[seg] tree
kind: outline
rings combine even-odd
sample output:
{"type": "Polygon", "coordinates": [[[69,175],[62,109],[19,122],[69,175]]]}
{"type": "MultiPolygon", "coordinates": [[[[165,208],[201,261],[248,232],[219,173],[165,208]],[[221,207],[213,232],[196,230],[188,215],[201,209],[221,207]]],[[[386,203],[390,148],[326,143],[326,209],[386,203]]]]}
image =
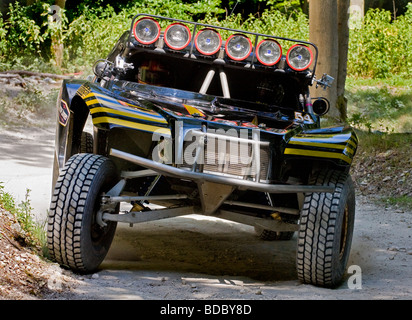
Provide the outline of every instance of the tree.
{"type": "Polygon", "coordinates": [[[331,109],[328,116],[341,121],[345,121],[347,108],[346,104],[345,89],[348,44],[349,38],[348,13],[350,0],[311,0],[309,3],[309,33],[310,41],[317,45],[319,52],[317,68],[316,72],[319,78],[324,73],[328,74],[335,79],[331,87],[326,91],[320,88],[311,90],[312,97],[321,96],[325,97],[330,101],[331,109]]]}
{"type": "Polygon", "coordinates": [[[52,42],[51,51],[53,55],[56,66],[59,68],[62,66],[63,58],[63,50],[64,50],[62,37],[61,14],[60,10],[65,8],[66,0],[55,0],[55,4],[54,9],[55,13],[51,12],[57,17],[53,17],[54,21],[52,22],[56,24],[53,34],[52,32],[52,42]]]}
{"type": "Polygon", "coordinates": [[[341,120],[345,121],[347,117],[347,100],[345,96],[345,87],[347,72],[348,49],[349,45],[349,12],[350,0],[338,0],[337,14],[338,16],[338,73],[336,81],[337,81],[337,102],[336,107],[339,111],[341,120]]]}

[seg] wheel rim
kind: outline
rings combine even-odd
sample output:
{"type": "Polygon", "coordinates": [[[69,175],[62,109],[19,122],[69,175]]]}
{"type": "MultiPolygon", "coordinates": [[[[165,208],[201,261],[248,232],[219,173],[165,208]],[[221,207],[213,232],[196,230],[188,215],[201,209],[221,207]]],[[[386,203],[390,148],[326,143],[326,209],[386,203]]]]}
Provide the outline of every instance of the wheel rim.
{"type": "Polygon", "coordinates": [[[102,227],[97,224],[98,223],[93,223],[91,226],[91,237],[93,244],[98,244],[101,240],[102,238],[103,240],[107,230],[107,227],[102,227]]]}
{"type": "Polygon", "coordinates": [[[110,232],[111,228],[111,226],[115,223],[109,221],[105,227],[101,226],[97,221],[97,215],[100,210],[101,206],[100,201],[102,193],[96,199],[93,211],[92,219],[90,227],[90,235],[93,245],[101,245],[102,242],[106,240],[106,235],[110,232]]]}

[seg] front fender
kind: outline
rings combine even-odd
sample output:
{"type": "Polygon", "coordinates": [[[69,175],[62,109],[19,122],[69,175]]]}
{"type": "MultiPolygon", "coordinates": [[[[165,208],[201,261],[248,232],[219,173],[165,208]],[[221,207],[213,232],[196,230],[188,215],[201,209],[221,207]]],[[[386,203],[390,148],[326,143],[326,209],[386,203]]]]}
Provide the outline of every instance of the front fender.
{"type": "Polygon", "coordinates": [[[53,184],[57,179],[58,173],[68,159],[72,154],[76,153],[75,146],[80,143],[80,137],[89,113],[86,105],[81,103],[82,102],[78,95],[78,90],[88,81],[80,80],[63,80],[62,86],[60,92],[57,103],[56,135],[55,138],[55,157],[53,173],[53,184]]]}
{"type": "Polygon", "coordinates": [[[331,162],[339,166],[348,167],[351,165],[357,149],[358,143],[358,139],[354,130],[350,127],[334,127],[331,128],[307,130],[290,138],[287,142],[284,152],[285,158],[287,160],[294,159],[316,161],[326,161],[331,162]]]}

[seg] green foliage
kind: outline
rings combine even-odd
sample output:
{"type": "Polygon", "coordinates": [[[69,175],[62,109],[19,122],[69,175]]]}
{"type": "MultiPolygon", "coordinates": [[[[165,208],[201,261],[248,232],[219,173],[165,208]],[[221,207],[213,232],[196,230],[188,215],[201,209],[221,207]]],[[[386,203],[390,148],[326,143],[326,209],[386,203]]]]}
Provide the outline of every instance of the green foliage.
{"type": "Polygon", "coordinates": [[[259,0],[259,1],[268,3],[266,4],[272,7],[272,9],[273,9],[281,11],[283,13],[288,14],[302,12],[301,7],[301,2],[298,0],[266,0],[268,1],[263,0],[259,0]]]}
{"type": "Polygon", "coordinates": [[[9,17],[7,22],[5,25],[5,31],[7,32],[8,50],[7,54],[21,54],[36,53],[40,54],[42,51],[42,44],[45,42],[47,35],[42,29],[43,21],[36,21],[30,17],[39,12],[40,8],[39,6],[27,7],[23,7],[17,2],[14,4],[10,4],[9,11],[9,17]]]}
{"type": "Polygon", "coordinates": [[[302,40],[309,40],[308,17],[304,14],[300,12],[295,15],[295,17],[289,16],[286,15],[277,10],[265,10],[262,14],[260,18],[256,18],[252,16],[246,21],[244,28],[248,30],[260,33],[268,34],[272,34],[281,37],[297,39],[302,40]]]}
{"type": "Polygon", "coordinates": [[[126,7],[117,12],[110,6],[98,8],[92,8],[84,7],[83,13],[69,24],[65,41],[65,61],[71,61],[66,66],[70,72],[70,65],[90,65],[96,60],[106,56],[110,51],[117,40],[123,32],[129,29],[132,18],[139,13],[146,13],[172,17],[185,20],[192,20],[201,18],[211,14],[222,14],[224,10],[217,8],[221,1],[217,0],[198,1],[188,4],[181,3],[181,1],[173,0],[165,1],[149,0],[142,2],[136,2],[131,6],[126,7]]]}
{"type": "Polygon", "coordinates": [[[357,128],[371,132],[376,132],[389,133],[412,132],[412,81],[406,81],[400,82],[396,78],[385,83],[381,81],[375,80],[365,81],[349,78],[346,87],[346,96],[348,100],[348,123],[357,128]]]}
{"type": "Polygon", "coordinates": [[[394,21],[391,21],[391,15],[389,11],[374,9],[369,10],[365,16],[360,28],[352,30],[350,37],[348,57],[348,74],[360,77],[385,78],[393,74],[398,74],[408,78],[410,77],[410,71],[412,67],[412,40],[410,36],[412,33],[412,3],[409,3],[407,12],[394,21]]]}
{"type": "Polygon", "coordinates": [[[400,195],[396,196],[384,197],[381,201],[386,205],[393,206],[397,206],[403,208],[407,208],[411,209],[412,207],[412,197],[411,197],[408,195],[400,195]]]}
{"type": "Polygon", "coordinates": [[[0,62],[2,61],[2,57],[4,60],[4,56],[6,52],[9,45],[6,37],[7,33],[4,21],[0,12],[0,62]]]}
{"type": "Polygon", "coordinates": [[[17,220],[21,228],[21,234],[19,235],[20,239],[25,241],[26,245],[34,247],[40,247],[45,254],[47,251],[47,242],[46,235],[44,227],[46,223],[39,223],[35,221],[32,212],[33,208],[31,206],[29,196],[30,190],[26,189],[25,200],[20,203],[21,204],[16,204],[14,197],[9,193],[5,191],[2,183],[0,181],[0,206],[13,215],[17,220]]]}
{"type": "MultiPolygon", "coordinates": [[[[52,1],[37,1],[28,6],[22,6],[17,3],[10,5],[7,20],[0,16],[0,70],[20,67],[26,69],[54,72],[73,72],[90,68],[94,61],[107,55],[116,41],[125,30],[129,29],[132,18],[139,13],[155,14],[179,19],[197,21],[227,27],[304,40],[308,40],[309,34],[308,18],[301,10],[301,0],[240,0],[236,8],[243,7],[242,12],[236,9],[234,14],[228,15],[238,1],[232,0],[157,0],[135,1],[84,0],[78,3],[66,2],[67,11],[61,9],[60,23],[52,23],[47,12],[52,1]],[[53,43],[64,43],[64,57],[63,70],[55,69],[53,61],[53,43]],[[245,15],[244,7],[260,5],[266,10],[260,9],[260,14],[245,15]]],[[[375,9],[369,10],[357,29],[351,30],[350,37],[348,59],[348,75],[356,77],[386,78],[392,75],[399,75],[406,78],[411,78],[412,59],[412,3],[408,3],[406,13],[393,21],[390,11],[375,9]]]]}

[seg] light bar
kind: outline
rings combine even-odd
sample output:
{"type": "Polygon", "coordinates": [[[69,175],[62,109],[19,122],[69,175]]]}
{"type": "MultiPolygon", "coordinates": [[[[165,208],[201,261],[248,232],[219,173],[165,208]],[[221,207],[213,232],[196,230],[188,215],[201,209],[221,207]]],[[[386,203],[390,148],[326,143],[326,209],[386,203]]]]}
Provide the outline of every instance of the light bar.
{"type": "Polygon", "coordinates": [[[195,44],[197,51],[204,55],[211,55],[216,54],[219,50],[222,44],[222,40],[220,34],[215,30],[210,28],[206,28],[201,30],[196,34],[195,40],[195,44]]]}
{"type": "Polygon", "coordinates": [[[280,61],[282,54],[282,49],[279,43],[276,41],[272,39],[265,39],[258,43],[256,50],[256,54],[258,61],[264,65],[268,66],[272,66],[276,64],[280,61]]]}
{"type": "Polygon", "coordinates": [[[154,43],[159,38],[160,34],[160,28],[161,30],[159,23],[155,20],[149,17],[145,17],[140,19],[134,24],[133,28],[133,32],[134,36],[139,43],[147,45],[154,43]]]}
{"type": "Polygon", "coordinates": [[[173,23],[167,27],[164,33],[164,40],[167,46],[172,49],[175,50],[181,50],[185,48],[189,43],[191,39],[191,34],[189,29],[186,25],[179,23],[173,23]]]}
{"type": "Polygon", "coordinates": [[[288,50],[286,58],[287,63],[289,67],[296,71],[303,71],[307,69],[308,69],[312,62],[313,58],[313,54],[309,47],[299,44],[295,44],[288,50]]]}
{"type": "Polygon", "coordinates": [[[226,53],[232,60],[241,61],[247,58],[250,54],[252,50],[252,44],[251,40],[247,37],[241,34],[233,34],[227,39],[225,47],[226,53]]]}

